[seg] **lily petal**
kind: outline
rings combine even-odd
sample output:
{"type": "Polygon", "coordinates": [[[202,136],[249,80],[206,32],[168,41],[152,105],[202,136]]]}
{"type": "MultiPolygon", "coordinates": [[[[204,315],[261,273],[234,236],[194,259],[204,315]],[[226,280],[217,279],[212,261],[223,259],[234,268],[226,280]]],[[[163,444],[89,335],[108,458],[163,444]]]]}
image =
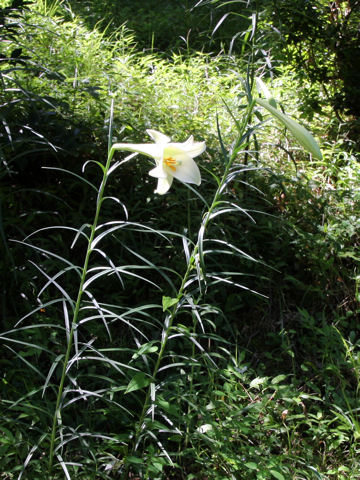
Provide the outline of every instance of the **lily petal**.
{"type": "Polygon", "coordinates": [[[162,133],[155,130],[149,129],[146,130],[149,135],[155,142],[156,143],[166,143],[170,142],[171,139],[167,136],[162,133]]]}
{"type": "Polygon", "coordinates": [[[120,143],[118,144],[114,144],[113,147],[114,149],[119,150],[130,151],[144,154],[157,160],[162,158],[163,151],[163,147],[158,144],[134,144],[120,143]]]}
{"type": "Polygon", "coordinates": [[[191,157],[193,158],[199,155],[205,151],[206,147],[206,146],[205,142],[195,142],[193,141],[193,137],[191,136],[186,142],[182,143],[173,143],[169,144],[170,147],[170,145],[180,149],[185,152],[191,157]]]}
{"type": "Polygon", "coordinates": [[[164,169],[162,164],[160,164],[153,169],[148,172],[150,176],[157,178],[167,178],[168,176],[168,175],[164,169]]]}
{"type": "Polygon", "coordinates": [[[170,188],[173,181],[173,177],[171,176],[166,177],[168,178],[159,178],[158,181],[157,188],[155,191],[155,193],[162,195],[166,193],[170,188]]]}
{"type": "Polygon", "coordinates": [[[176,170],[171,172],[171,175],[181,181],[187,183],[192,183],[197,185],[201,185],[201,176],[200,171],[197,165],[193,159],[188,155],[184,153],[176,155],[176,161],[180,163],[176,170]]]}

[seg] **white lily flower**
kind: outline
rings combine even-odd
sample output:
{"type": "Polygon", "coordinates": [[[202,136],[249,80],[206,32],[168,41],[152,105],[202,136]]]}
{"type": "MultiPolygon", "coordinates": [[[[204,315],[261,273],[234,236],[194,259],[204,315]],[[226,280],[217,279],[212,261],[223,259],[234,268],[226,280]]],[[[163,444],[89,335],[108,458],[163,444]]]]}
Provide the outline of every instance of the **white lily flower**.
{"type": "Polygon", "coordinates": [[[194,142],[193,136],[190,136],[187,141],[180,143],[171,142],[170,138],[158,131],[149,129],[147,132],[154,141],[154,144],[114,144],[113,148],[117,150],[123,150],[135,152],[143,154],[153,158],[156,164],[155,168],[149,171],[149,175],[158,179],[157,189],[154,192],[162,195],[168,191],[174,178],[186,183],[190,183],[200,185],[201,181],[200,171],[193,158],[203,153],[206,148],[205,142],[194,142]]]}

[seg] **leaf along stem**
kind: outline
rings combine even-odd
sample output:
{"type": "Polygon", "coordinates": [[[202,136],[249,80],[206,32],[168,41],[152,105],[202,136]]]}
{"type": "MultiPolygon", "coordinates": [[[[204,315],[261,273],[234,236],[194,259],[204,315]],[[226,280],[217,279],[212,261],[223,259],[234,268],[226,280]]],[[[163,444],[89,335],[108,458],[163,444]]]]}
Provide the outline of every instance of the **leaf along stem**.
{"type": "MultiPolygon", "coordinates": [[[[148,387],[142,410],[139,419],[132,442],[132,447],[128,454],[129,456],[133,455],[138,446],[140,435],[143,429],[144,422],[149,406],[149,400],[151,396],[151,388],[154,383],[162,361],[177,310],[178,303],[184,296],[186,292],[186,285],[190,275],[194,268],[201,270],[204,266],[202,255],[202,243],[203,237],[211,219],[211,214],[217,205],[222,193],[230,170],[239,151],[240,144],[246,141],[248,136],[246,132],[254,107],[256,101],[250,100],[245,114],[242,123],[237,125],[239,137],[235,147],[230,155],[228,155],[221,141],[220,130],[218,133],[224,156],[226,156],[228,160],[225,167],[224,172],[219,183],[211,204],[204,216],[198,232],[198,238],[191,255],[179,289],[177,295],[178,302],[173,305],[171,312],[166,315],[162,336],[161,345],[155,365],[152,374],[152,382],[148,387]]],[[[127,463],[122,478],[125,480],[129,480],[130,469],[130,465],[127,463]]]]}
{"type": "MultiPolygon", "coordinates": [[[[73,343],[75,329],[77,328],[82,296],[84,292],[83,288],[88,270],[89,261],[92,250],[92,244],[94,239],[100,213],[103,198],[112,159],[116,150],[112,146],[108,151],[108,155],[106,164],[103,170],[103,177],[99,188],[96,205],[96,209],[93,222],[91,226],[91,231],[88,242],[88,245],[84,261],[74,312],[65,355],[63,364],[62,373],[58,389],[56,404],[53,419],[50,441],[50,446],[48,468],[49,478],[51,478],[53,468],[53,464],[55,449],[55,443],[57,430],[57,426],[61,421],[61,403],[66,375],[73,343]]],[[[111,138],[112,123],[111,121],[113,109],[113,100],[111,104],[109,138],[111,138]]]]}

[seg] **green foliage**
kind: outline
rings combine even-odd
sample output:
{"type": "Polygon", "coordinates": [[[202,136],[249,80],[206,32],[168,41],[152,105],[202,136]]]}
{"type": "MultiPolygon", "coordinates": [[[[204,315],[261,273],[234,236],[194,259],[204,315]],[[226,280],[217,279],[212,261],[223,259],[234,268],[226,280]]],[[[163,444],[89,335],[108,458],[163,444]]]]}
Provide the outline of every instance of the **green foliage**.
{"type": "MultiPolygon", "coordinates": [[[[2,9],[1,54],[1,237],[5,254],[0,260],[5,279],[2,310],[0,402],[0,469],[3,478],[43,479],[49,465],[49,452],[54,451],[52,478],[241,479],[301,478],[355,480],[359,472],[359,260],[359,167],[346,138],[332,135],[337,124],[315,82],[300,84],[284,67],[271,86],[284,126],[270,122],[255,105],[254,76],[263,74],[270,58],[263,29],[267,2],[255,4],[246,2],[198,2],[198,6],[157,2],[148,10],[141,2],[36,2],[2,9]],[[116,153],[111,176],[101,161],[112,142],[145,142],[145,128],[157,128],[181,143],[191,134],[208,145],[199,163],[203,178],[200,189],[174,183],[168,196],[154,196],[154,180],[148,177],[150,161],[140,156],[122,164],[124,154],[116,153]],[[303,152],[293,138],[294,126],[284,115],[311,120],[316,137],[321,139],[322,160],[303,152]],[[201,45],[244,54],[241,58],[190,52],[201,45]],[[187,55],[168,51],[166,57],[153,52],[185,45],[187,55]],[[106,183],[106,199],[98,194],[106,183]],[[192,28],[187,41],[178,39],[192,28]],[[87,249],[90,264],[82,265],[87,249]],[[83,286],[79,289],[79,280],[86,269],[83,286]],[[134,39],[149,51],[139,51],[134,39]],[[99,214],[90,228],[96,206],[99,214]]],[[[323,13],[293,32],[300,35],[301,28],[316,29],[323,13]]]]}
{"type": "MultiPolygon", "coordinates": [[[[177,55],[167,62],[150,55],[141,55],[135,51],[132,36],[125,28],[118,29],[110,38],[95,30],[89,31],[78,17],[69,16],[70,12],[58,3],[52,4],[50,16],[46,2],[36,2],[30,10],[5,10],[5,26],[2,45],[2,88],[4,101],[1,106],[2,124],[2,141],[1,150],[6,202],[2,205],[3,239],[24,237],[27,224],[34,225],[34,216],[39,217],[39,226],[44,226],[43,216],[63,215],[56,209],[61,201],[75,212],[84,213],[84,223],[87,216],[86,185],[68,187],[73,193],[72,197],[64,199],[46,170],[41,170],[43,166],[56,165],[79,173],[83,160],[96,158],[98,150],[104,149],[107,142],[104,126],[109,93],[116,98],[114,129],[117,139],[141,140],[146,127],[160,128],[178,137],[180,131],[197,129],[199,137],[216,135],[215,116],[221,114],[223,126],[231,136],[229,121],[225,117],[219,94],[226,92],[231,97],[236,96],[237,87],[234,83],[235,74],[227,75],[228,70],[220,58],[212,60],[206,55],[186,60],[177,55]],[[48,200],[46,212],[42,207],[44,197],[48,200]],[[14,178],[10,189],[9,178],[14,178]]],[[[8,254],[4,270],[11,272],[9,284],[14,287],[14,259],[17,255],[16,246],[6,243],[8,254]]],[[[126,190],[132,185],[134,168],[142,175],[144,169],[139,165],[125,172],[126,190]]],[[[13,302],[12,294],[5,293],[5,299],[10,312],[17,309],[17,301],[13,302]]],[[[86,169],[89,181],[93,175],[92,169],[86,169]]],[[[124,183],[119,180],[116,190],[124,188],[124,183]]],[[[63,184],[64,176],[58,181],[63,184]]]]}
{"type": "MultiPolygon", "coordinates": [[[[295,3],[291,1],[272,2],[272,21],[278,32],[282,35],[283,43],[277,43],[285,57],[286,62],[296,71],[299,80],[305,82],[310,79],[310,85],[317,85],[317,90],[322,89],[326,92],[328,100],[341,117],[344,111],[356,118],[360,113],[359,94],[359,75],[360,41],[358,28],[359,20],[359,1],[350,2],[304,1],[295,3]]],[[[356,128],[354,124],[353,139],[357,139],[356,128]]],[[[307,102],[310,107],[314,99],[310,97],[307,102]]]]}
{"type": "Polygon", "coordinates": [[[211,1],[200,7],[201,2],[193,0],[179,0],[175,2],[170,2],[166,0],[149,0],[145,3],[141,0],[134,0],[130,3],[125,1],[109,0],[105,2],[97,1],[89,1],[69,0],[70,7],[77,15],[81,16],[90,28],[99,27],[106,30],[110,24],[113,30],[125,24],[134,34],[138,48],[153,52],[157,51],[169,54],[174,51],[195,51],[208,52],[219,51],[226,43],[230,43],[232,39],[241,28],[247,29],[249,21],[247,17],[248,10],[244,2],[234,2],[220,10],[211,1]],[[224,13],[226,17],[231,12],[235,12],[237,17],[231,15],[227,22],[226,29],[211,34],[211,30],[218,29],[223,21],[224,13]]]}
{"type": "MultiPolygon", "coordinates": [[[[219,479],[232,478],[252,478],[256,479],[279,478],[336,478],[340,472],[347,472],[350,478],[357,478],[356,446],[351,452],[346,451],[346,445],[352,442],[352,433],[349,428],[343,429],[343,423],[335,411],[330,411],[336,400],[324,401],[319,392],[310,381],[299,389],[296,384],[296,379],[281,374],[274,377],[256,376],[249,369],[234,362],[221,371],[221,378],[216,381],[207,404],[198,409],[199,426],[192,440],[192,447],[200,454],[196,464],[203,465],[209,478],[219,479]],[[339,454],[334,459],[335,450],[342,451],[342,461],[339,454]],[[352,461],[346,466],[348,453],[352,461]],[[332,465],[334,460],[345,464],[332,465]]],[[[190,448],[185,454],[191,455],[190,448]]]]}

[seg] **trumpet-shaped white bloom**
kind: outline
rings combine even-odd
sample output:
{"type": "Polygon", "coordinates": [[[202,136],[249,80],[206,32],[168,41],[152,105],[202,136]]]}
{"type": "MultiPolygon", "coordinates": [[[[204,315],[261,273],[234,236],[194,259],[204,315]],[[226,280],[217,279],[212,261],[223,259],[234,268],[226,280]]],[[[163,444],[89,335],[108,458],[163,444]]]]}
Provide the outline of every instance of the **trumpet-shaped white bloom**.
{"type": "Polygon", "coordinates": [[[200,186],[201,180],[200,171],[193,158],[203,153],[206,148],[205,142],[194,142],[193,136],[190,136],[187,141],[180,143],[171,142],[171,139],[158,131],[149,129],[147,132],[155,143],[151,144],[114,144],[113,148],[117,150],[123,150],[135,152],[143,154],[153,158],[156,164],[155,168],[149,171],[149,175],[158,179],[157,189],[154,192],[162,195],[168,191],[174,178],[186,183],[192,183],[200,186]]]}

